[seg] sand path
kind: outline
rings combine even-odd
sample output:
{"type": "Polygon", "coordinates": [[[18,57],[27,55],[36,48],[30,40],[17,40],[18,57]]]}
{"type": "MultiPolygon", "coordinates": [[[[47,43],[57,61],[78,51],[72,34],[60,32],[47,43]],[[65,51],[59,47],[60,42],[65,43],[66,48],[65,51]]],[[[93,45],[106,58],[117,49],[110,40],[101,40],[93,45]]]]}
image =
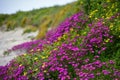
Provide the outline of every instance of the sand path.
{"type": "Polygon", "coordinates": [[[5,65],[11,60],[15,57],[20,53],[21,53],[21,51],[15,52],[11,52],[8,56],[4,56],[3,53],[4,51],[11,48],[16,45],[20,44],[24,42],[30,41],[31,39],[31,37],[35,37],[37,35],[38,31],[24,34],[25,35],[22,35],[23,31],[23,29],[21,28],[17,28],[17,29],[10,31],[7,32],[0,30],[0,66],[5,65]]]}

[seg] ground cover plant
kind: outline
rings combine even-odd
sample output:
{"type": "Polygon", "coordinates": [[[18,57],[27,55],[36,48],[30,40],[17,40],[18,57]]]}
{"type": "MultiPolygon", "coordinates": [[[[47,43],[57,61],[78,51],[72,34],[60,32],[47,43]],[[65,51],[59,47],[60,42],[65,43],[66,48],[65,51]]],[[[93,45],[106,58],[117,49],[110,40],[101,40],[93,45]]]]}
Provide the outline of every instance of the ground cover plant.
{"type": "MultiPolygon", "coordinates": [[[[5,66],[0,66],[0,79],[3,80],[120,80],[120,60],[119,62],[120,56],[120,13],[119,4],[120,4],[117,0],[114,2],[111,0],[104,1],[98,0],[94,1],[92,0],[88,0],[91,1],[85,4],[87,5],[82,5],[85,7],[90,5],[90,9],[87,11],[85,11],[86,8],[73,15],[62,22],[58,27],[47,32],[45,38],[24,43],[13,47],[10,51],[13,50],[18,50],[22,49],[26,50],[26,53],[22,54],[5,66]],[[96,7],[91,6],[96,3],[96,7]],[[104,10],[104,6],[105,7],[109,10],[104,10]],[[102,12],[103,9],[104,12],[102,12]]],[[[85,2],[81,0],[77,2],[79,5],[84,3],[85,2]]]]}

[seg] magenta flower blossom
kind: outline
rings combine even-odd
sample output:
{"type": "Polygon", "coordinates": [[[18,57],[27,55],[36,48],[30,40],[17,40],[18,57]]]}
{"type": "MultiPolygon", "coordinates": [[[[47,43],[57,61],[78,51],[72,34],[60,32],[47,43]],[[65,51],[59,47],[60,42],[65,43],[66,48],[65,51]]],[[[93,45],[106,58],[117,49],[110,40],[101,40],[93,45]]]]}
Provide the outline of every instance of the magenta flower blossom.
{"type": "Polygon", "coordinates": [[[105,75],[107,75],[111,73],[107,70],[102,70],[102,73],[105,75]]]}
{"type": "MultiPolygon", "coordinates": [[[[120,78],[120,71],[116,70],[118,69],[113,69],[113,72],[109,70],[111,67],[110,65],[114,64],[115,62],[111,60],[108,62],[103,62],[100,60],[102,52],[103,53],[107,49],[106,45],[112,42],[113,36],[110,35],[110,32],[109,27],[104,24],[102,18],[100,21],[100,19],[96,22],[89,23],[88,19],[84,14],[83,12],[80,12],[67,19],[55,29],[48,32],[45,39],[43,40],[36,40],[29,42],[24,43],[16,46],[11,49],[13,50],[24,49],[29,52],[35,53],[38,49],[39,54],[40,52],[44,52],[44,49],[45,45],[52,47],[50,54],[47,60],[39,66],[39,71],[33,78],[33,80],[49,80],[73,80],[89,80],[93,79],[97,76],[101,76],[101,74],[104,74],[104,76],[110,75],[111,76],[117,78],[115,79],[120,78]],[[65,40],[61,41],[60,45],[55,45],[55,47],[53,46],[55,41],[56,42],[57,42],[59,37],[62,37],[65,33],[67,36],[67,38],[65,40]],[[85,36],[81,34],[85,27],[86,29],[86,25],[90,26],[89,27],[89,30],[87,34],[85,36]],[[76,35],[73,36],[71,30],[72,28],[73,30],[76,35]],[[109,39],[106,43],[105,39],[106,40],[109,39]],[[94,58],[89,57],[89,55],[93,57],[94,58]],[[103,69],[106,68],[107,68],[107,70],[103,69]],[[71,37],[72,35],[72,39],[71,37]],[[32,52],[31,50],[32,48],[32,52]]],[[[12,61],[9,65],[4,66],[0,66],[0,79],[7,80],[15,79],[16,80],[28,80],[28,77],[30,76],[24,76],[23,73],[25,70],[25,66],[23,65],[19,66],[19,64],[13,64],[16,62],[12,61]],[[9,67],[11,68],[12,66],[16,66],[16,67],[11,73],[13,74],[8,73],[9,71],[8,72],[9,67]]],[[[27,73],[29,74],[31,74],[35,71],[31,70],[28,70],[27,73]]],[[[110,18],[115,18],[115,16],[114,16],[110,18]]]]}

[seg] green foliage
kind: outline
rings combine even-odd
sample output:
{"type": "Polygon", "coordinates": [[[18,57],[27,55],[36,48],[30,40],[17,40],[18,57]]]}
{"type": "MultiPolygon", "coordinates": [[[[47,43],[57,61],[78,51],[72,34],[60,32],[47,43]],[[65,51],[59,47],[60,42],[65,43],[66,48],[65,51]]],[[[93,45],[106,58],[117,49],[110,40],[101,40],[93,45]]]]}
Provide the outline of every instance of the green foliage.
{"type": "Polygon", "coordinates": [[[0,14],[0,25],[3,25],[3,23],[7,18],[8,17],[10,16],[6,14],[0,14]]]}
{"type": "Polygon", "coordinates": [[[40,29],[38,34],[36,38],[39,39],[39,38],[43,38],[45,35],[49,26],[51,22],[51,18],[48,16],[44,16],[43,21],[42,19],[42,24],[40,25],[40,29]]]}
{"type": "MultiPolygon", "coordinates": [[[[120,49],[116,51],[116,54],[115,52],[113,57],[116,62],[116,63],[115,67],[119,69],[120,69],[120,60],[119,62],[120,58],[120,49]]],[[[120,43],[119,44],[120,46],[120,43]]]]}
{"type": "Polygon", "coordinates": [[[24,26],[27,22],[27,17],[24,17],[21,22],[21,26],[24,26]]]}
{"type": "Polygon", "coordinates": [[[25,28],[23,34],[33,32],[34,32],[38,29],[36,27],[31,25],[29,25],[25,26],[25,28]]]}
{"type": "MultiPolygon", "coordinates": [[[[31,11],[25,12],[19,11],[15,14],[12,14],[7,17],[5,15],[3,18],[5,19],[2,19],[2,15],[1,17],[0,15],[1,21],[1,25],[6,24],[7,28],[7,30],[11,30],[15,28],[20,26],[22,27],[26,27],[28,25],[32,25],[37,27],[38,30],[39,28],[39,33],[36,38],[39,39],[39,38],[43,38],[45,35],[48,29],[48,28],[52,27],[53,28],[57,26],[66,18],[70,16],[79,11],[79,9],[77,12],[76,8],[80,6],[75,4],[78,4],[75,2],[62,6],[56,6],[48,8],[36,9],[31,11]]],[[[27,29],[29,28],[25,29],[24,33],[30,33],[28,32],[34,31],[34,29],[32,30],[32,28],[30,29],[31,28],[27,29]]]]}
{"type": "MultiPolygon", "coordinates": [[[[104,19],[103,22],[104,25],[109,26],[110,30],[110,34],[114,36],[113,38],[113,42],[108,44],[107,39],[105,42],[107,43],[105,47],[107,47],[107,49],[100,54],[97,54],[101,57],[97,60],[99,60],[102,62],[106,62],[106,63],[109,68],[107,68],[104,66],[100,68],[96,71],[101,72],[102,72],[102,70],[106,69],[112,72],[112,68],[114,67],[118,69],[120,69],[120,25],[120,17],[118,17],[113,21],[109,21],[110,17],[119,11],[119,5],[120,3],[116,2],[113,2],[113,0],[95,0],[97,1],[91,0],[79,0],[77,3],[69,4],[66,6],[60,7],[58,6],[49,8],[45,8],[38,10],[31,11],[31,13],[27,13],[26,11],[25,15],[28,15],[33,17],[28,18],[28,16],[26,17],[19,17],[19,20],[21,20],[21,25],[25,26],[25,30],[24,33],[28,33],[32,31],[36,31],[37,28],[33,26],[28,26],[26,27],[27,24],[37,25],[39,29],[39,33],[36,38],[38,39],[40,38],[44,38],[49,27],[50,28],[52,25],[52,28],[56,26],[67,17],[68,17],[77,11],[81,11],[79,9],[83,10],[84,9],[86,13],[85,15],[87,15],[93,22],[97,22],[99,18],[103,18],[104,19]],[[113,65],[112,66],[108,65],[109,61],[108,63],[109,60],[114,60],[116,63],[113,65]],[[78,8],[81,6],[82,6],[82,8],[78,8]],[[73,5],[76,5],[74,8],[73,5]],[[33,14],[35,15],[32,16],[32,13],[33,14]]],[[[48,61],[48,57],[50,56],[51,51],[58,51],[60,45],[62,45],[62,43],[66,43],[67,45],[69,38],[71,41],[74,40],[76,37],[81,36],[85,36],[89,33],[90,29],[91,28],[87,26],[89,25],[84,25],[81,30],[73,28],[70,28],[70,32],[66,33],[65,33],[61,36],[51,45],[50,44],[44,45],[43,49],[44,50],[40,52],[39,48],[34,54],[34,49],[30,50],[29,54],[24,54],[16,58],[16,63],[20,66],[25,66],[25,68],[22,74],[26,76],[27,75],[29,79],[33,79],[31,78],[34,77],[38,74],[40,70],[40,66],[45,66],[44,62],[48,61]],[[32,70],[32,73],[26,73],[31,70],[32,70]]],[[[95,54],[91,54],[89,51],[88,54],[87,54],[80,59],[82,60],[89,59],[89,63],[91,63],[95,61],[95,57],[94,59],[95,54]]],[[[105,76],[102,74],[99,75],[101,76],[95,76],[95,79],[93,80],[100,80],[104,79],[108,80],[112,80],[112,79],[110,75],[106,76],[105,76]]],[[[70,74],[72,80],[75,76],[76,78],[75,72],[73,66],[69,65],[68,70],[68,71],[70,74]]],[[[47,79],[51,78],[53,79],[57,79],[59,73],[56,71],[50,73],[51,76],[47,76],[47,79]]],[[[75,42],[70,42],[76,46],[81,47],[83,46],[79,45],[82,41],[84,39],[80,38],[75,41],[75,42]]],[[[12,25],[15,25],[15,23],[8,21],[7,23],[8,29],[11,28],[12,25]]],[[[10,71],[14,71],[13,70],[11,70],[16,68],[16,66],[12,66],[11,68],[10,66],[10,71]]],[[[19,12],[16,14],[23,14],[24,16],[24,13],[23,12],[19,12]]],[[[69,51],[68,49],[68,53],[72,53],[69,51]]],[[[95,74],[98,72],[94,71],[95,74]]],[[[95,47],[96,51],[97,53],[97,49],[95,47]]],[[[46,73],[46,71],[43,72],[46,73]]],[[[81,26],[83,25],[78,25],[81,26]]]]}
{"type": "Polygon", "coordinates": [[[9,52],[8,51],[4,51],[3,55],[9,55],[9,52]]]}
{"type": "Polygon", "coordinates": [[[15,28],[16,24],[15,26],[16,22],[14,21],[9,21],[6,23],[7,31],[15,29],[15,28]]]}

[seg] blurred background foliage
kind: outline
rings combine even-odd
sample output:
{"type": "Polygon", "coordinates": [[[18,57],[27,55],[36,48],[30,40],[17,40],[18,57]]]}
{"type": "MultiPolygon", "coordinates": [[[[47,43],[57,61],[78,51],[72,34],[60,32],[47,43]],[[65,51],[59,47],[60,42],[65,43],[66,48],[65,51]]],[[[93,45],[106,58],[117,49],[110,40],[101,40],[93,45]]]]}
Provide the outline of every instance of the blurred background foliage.
{"type": "Polygon", "coordinates": [[[70,16],[79,11],[80,11],[79,8],[79,6],[77,2],[72,2],[74,3],[70,3],[66,5],[60,6],[55,6],[47,8],[35,9],[31,11],[28,11],[24,12],[26,11],[22,12],[24,11],[19,11],[15,14],[9,14],[11,15],[5,14],[0,14],[0,26],[1,28],[4,24],[6,27],[6,29],[7,31],[15,29],[17,27],[21,27],[25,28],[24,34],[25,33],[32,32],[32,31],[39,30],[39,32],[36,38],[36,39],[43,38],[48,30],[48,29],[53,28],[54,28],[59,25],[63,20],[64,22],[64,19],[70,16]],[[35,30],[30,30],[30,29],[34,29],[35,30]],[[25,27],[26,27],[28,28],[26,29],[25,27]]]}
{"type": "MultiPolygon", "coordinates": [[[[75,13],[81,11],[85,11],[86,15],[88,15],[91,20],[98,20],[99,18],[103,18],[107,20],[108,18],[109,20],[110,16],[115,15],[115,13],[120,11],[120,4],[119,0],[78,0],[75,2],[73,2],[66,5],[60,6],[55,6],[47,8],[35,9],[31,11],[19,11],[15,14],[9,14],[11,15],[5,14],[0,14],[0,27],[2,27],[2,25],[5,25],[7,31],[15,29],[17,27],[21,27],[25,28],[24,34],[25,33],[32,32],[32,31],[39,30],[39,32],[37,36],[36,35],[36,39],[43,38],[48,30],[54,28],[60,24],[61,22],[65,20],[65,18],[69,17],[75,13]],[[24,27],[28,27],[26,28],[24,27]]],[[[116,32],[112,32],[118,35],[120,34],[119,29],[112,27],[113,23],[111,23],[110,26],[111,30],[117,29],[116,30],[116,32]]],[[[120,21],[116,22],[116,26],[118,26],[119,22],[120,21]]]]}

